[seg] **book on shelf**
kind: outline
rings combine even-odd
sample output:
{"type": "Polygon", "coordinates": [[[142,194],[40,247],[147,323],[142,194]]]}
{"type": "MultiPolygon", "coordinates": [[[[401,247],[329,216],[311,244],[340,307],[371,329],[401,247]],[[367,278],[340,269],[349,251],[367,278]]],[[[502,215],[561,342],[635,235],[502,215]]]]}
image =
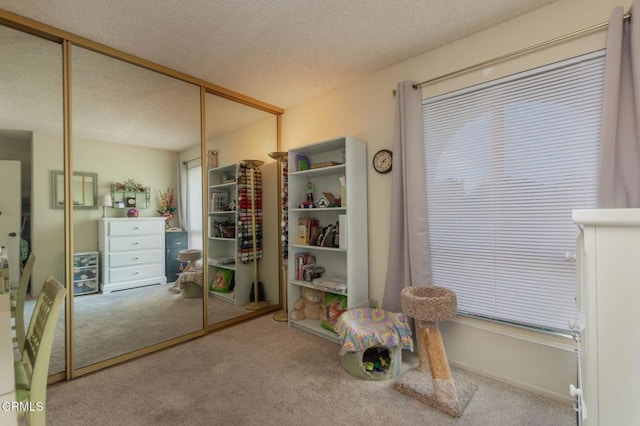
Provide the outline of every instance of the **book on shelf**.
{"type": "Polygon", "coordinates": [[[296,170],[298,171],[302,171],[309,170],[311,166],[311,164],[309,158],[305,155],[301,154],[297,154],[295,158],[296,164],[296,170]]]}
{"type": "Polygon", "coordinates": [[[309,218],[298,218],[298,235],[297,240],[298,244],[306,245],[309,244],[309,218]]]}
{"type": "Polygon", "coordinates": [[[345,277],[328,277],[326,278],[317,278],[313,280],[313,284],[324,289],[328,291],[333,291],[337,292],[342,293],[346,292],[347,288],[347,282],[345,277]]]}
{"type": "Polygon", "coordinates": [[[319,220],[315,218],[310,218],[309,221],[309,228],[308,232],[309,238],[307,244],[311,245],[315,245],[320,231],[320,227],[319,220]]]}
{"type": "Polygon", "coordinates": [[[231,256],[226,257],[209,258],[208,264],[211,265],[231,265],[235,264],[235,258],[231,256]]]}
{"type": "Polygon", "coordinates": [[[315,169],[320,168],[329,167],[344,164],[339,162],[333,161],[325,161],[323,162],[315,163],[311,165],[311,169],[315,169]]]}
{"type": "Polygon", "coordinates": [[[315,218],[308,218],[298,218],[298,238],[297,240],[298,244],[307,245],[313,245],[317,238],[319,233],[319,220],[315,218]]]}

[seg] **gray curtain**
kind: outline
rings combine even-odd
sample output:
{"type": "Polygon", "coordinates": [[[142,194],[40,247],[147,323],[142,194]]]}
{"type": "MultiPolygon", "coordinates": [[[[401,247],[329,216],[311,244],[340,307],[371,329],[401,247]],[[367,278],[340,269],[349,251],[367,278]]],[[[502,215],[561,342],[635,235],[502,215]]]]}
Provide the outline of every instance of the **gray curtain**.
{"type": "Polygon", "coordinates": [[[185,231],[189,230],[187,213],[187,173],[186,171],[187,167],[185,162],[178,160],[178,184],[176,198],[179,202],[178,215],[178,226],[185,231]]]}
{"type": "MultiPolygon", "coordinates": [[[[640,98],[640,27],[640,18],[632,17],[630,22],[623,19],[623,7],[617,7],[612,12],[608,28],[605,73],[598,187],[598,208],[640,208],[640,149],[639,145],[640,117],[640,110],[637,103],[640,98]]],[[[638,10],[637,0],[633,0],[632,10],[638,10]]]]}
{"type": "Polygon", "coordinates": [[[394,312],[402,312],[400,292],[404,287],[431,285],[431,276],[428,243],[426,192],[424,165],[424,142],[420,90],[414,89],[415,82],[406,81],[398,84],[396,98],[397,102],[393,152],[391,215],[388,262],[382,308],[394,312]]]}

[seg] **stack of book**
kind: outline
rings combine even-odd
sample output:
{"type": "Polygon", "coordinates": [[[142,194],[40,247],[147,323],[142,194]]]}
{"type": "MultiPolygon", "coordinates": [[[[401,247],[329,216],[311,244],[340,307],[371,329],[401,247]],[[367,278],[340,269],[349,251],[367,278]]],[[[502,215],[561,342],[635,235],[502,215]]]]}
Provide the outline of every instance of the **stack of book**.
{"type": "Polygon", "coordinates": [[[335,161],[323,161],[325,162],[315,163],[311,165],[311,169],[315,169],[320,168],[335,166],[343,164],[335,161]]]}
{"type": "Polygon", "coordinates": [[[347,286],[346,277],[329,277],[327,278],[318,278],[313,280],[313,284],[331,292],[337,293],[346,294],[347,286]]]}

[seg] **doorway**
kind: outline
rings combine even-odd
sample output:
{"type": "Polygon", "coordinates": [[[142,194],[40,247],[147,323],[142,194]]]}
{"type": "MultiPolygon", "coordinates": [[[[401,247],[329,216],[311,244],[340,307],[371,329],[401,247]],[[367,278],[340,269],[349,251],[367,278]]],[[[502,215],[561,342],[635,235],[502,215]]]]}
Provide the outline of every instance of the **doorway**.
{"type": "Polygon", "coordinates": [[[0,226],[0,241],[9,250],[11,285],[16,287],[19,277],[22,264],[28,254],[31,241],[31,182],[32,160],[32,132],[28,131],[6,130],[0,130],[0,159],[2,163],[0,173],[4,187],[1,203],[8,202],[16,206],[5,210],[0,226]],[[8,194],[7,189],[16,189],[8,194]],[[13,183],[19,181],[19,186],[13,183]],[[10,211],[15,213],[9,215],[10,211]],[[9,196],[11,200],[6,199],[9,196]]]}

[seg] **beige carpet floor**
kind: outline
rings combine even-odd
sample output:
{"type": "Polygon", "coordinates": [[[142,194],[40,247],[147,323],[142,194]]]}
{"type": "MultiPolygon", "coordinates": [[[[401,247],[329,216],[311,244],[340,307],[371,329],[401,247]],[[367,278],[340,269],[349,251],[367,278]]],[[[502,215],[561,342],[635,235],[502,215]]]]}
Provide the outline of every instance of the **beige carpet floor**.
{"type": "MultiPolygon", "coordinates": [[[[168,284],[156,285],[103,294],[97,293],[74,297],[74,366],[79,368],[202,329],[202,298],[185,298],[168,290],[173,284],[168,284]]],[[[208,296],[208,323],[212,324],[246,314],[247,310],[212,296],[208,296]]],[[[51,375],[65,370],[65,327],[63,310],[57,325],[49,371],[51,375]]],[[[25,306],[25,319],[27,326],[36,300],[28,300],[25,306]]]]}
{"type": "MultiPolygon", "coordinates": [[[[336,344],[273,320],[270,314],[159,352],[70,381],[51,386],[48,391],[47,412],[48,424],[61,426],[86,425],[327,425],[415,425],[534,426],[575,425],[575,416],[570,402],[552,400],[493,380],[470,374],[479,386],[461,417],[454,419],[393,389],[394,379],[383,381],[363,381],[347,373],[342,367],[336,344]]],[[[404,352],[403,372],[418,365],[416,354],[404,352]]]]}

